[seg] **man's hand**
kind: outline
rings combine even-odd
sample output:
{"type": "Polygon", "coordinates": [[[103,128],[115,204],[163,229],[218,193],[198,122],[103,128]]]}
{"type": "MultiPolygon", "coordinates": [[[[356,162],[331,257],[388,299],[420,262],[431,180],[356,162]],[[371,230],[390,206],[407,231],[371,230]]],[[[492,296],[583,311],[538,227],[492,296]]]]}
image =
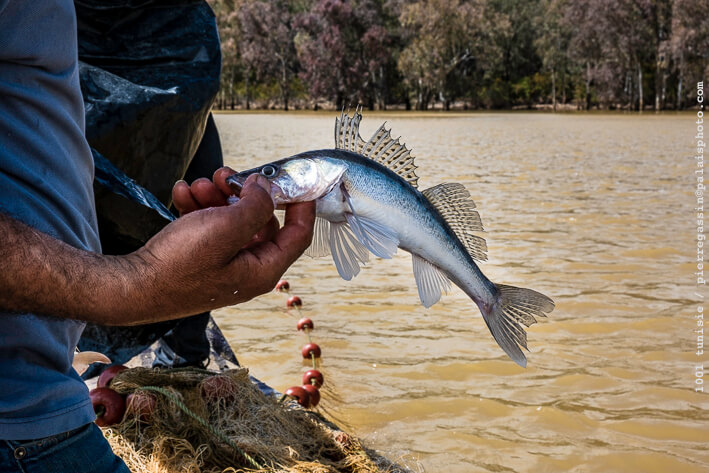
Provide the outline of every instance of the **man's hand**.
{"type": "Polygon", "coordinates": [[[224,179],[234,172],[223,167],[215,173],[214,182],[202,178],[189,186],[183,182],[178,182],[173,190],[173,201],[182,216],[150,240],[136,255],[145,261],[150,271],[170,275],[161,282],[166,285],[157,289],[173,295],[169,298],[176,302],[169,311],[189,314],[246,301],[271,290],[285,271],[303,252],[310,244],[315,215],[315,202],[290,205],[286,210],[284,226],[280,228],[273,213],[274,207],[269,193],[270,185],[262,176],[253,176],[246,183],[236,204],[225,205],[230,191],[224,179]]]}
{"type": "MultiPolygon", "coordinates": [[[[205,178],[198,179],[190,186],[184,181],[178,181],[174,186],[172,195],[174,204],[181,216],[200,209],[227,205],[227,198],[233,194],[233,190],[226,182],[226,178],[236,172],[228,167],[222,167],[215,172],[212,181],[205,178]]],[[[271,220],[255,235],[250,243],[245,246],[248,247],[258,242],[271,240],[279,228],[278,219],[272,215],[271,220]]],[[[265,186],[265,179],[260,181],[265,186]]],[[[268,187],[263,188],[268,192],[268,187]]]]}
{"type": "Polygon", "coordinates": [[[127,256],[107,256],[76,249],[0,213],[0,235],[5,243],[0,254],[7,268],[0,273],[0,309],[20,312],[30,312],[84,320],[107,325],[132,325],[178,318],[245,301],[271,290],[284,272],[310,244],[315,216],[315,202],[294,204],[287,207],[284,225],[281,229],[273,214],[274,207],[264,178],[255,176],[246,181],[237,204],[225,205],[230,191],[224,179],[233,171],[223,168],[216,172],[213,180],[201,179],[189,186],[182,181],[173,188],[173,199],[182,216],[153,237],[143,248],[127,256]]]}

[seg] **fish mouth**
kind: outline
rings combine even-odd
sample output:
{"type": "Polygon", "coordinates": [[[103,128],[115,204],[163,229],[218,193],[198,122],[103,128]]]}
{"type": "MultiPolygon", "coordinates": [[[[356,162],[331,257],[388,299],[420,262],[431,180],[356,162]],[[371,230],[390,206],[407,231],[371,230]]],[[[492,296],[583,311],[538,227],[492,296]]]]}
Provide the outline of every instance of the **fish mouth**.
{"type": "MultiPolygon", "coordinates": [[[[248,177],[255,173],[252,171],[243,171],[245,172],[236,173],[226,178],[226,182],[238,198],[240,194],[248,177]]],[[[275,205],[289,202],[284,195],[282,189],[275,183],[269,180],[271,188],[269,193],[275,205]]]]}
{"type": "Polygon", "coordinates": [[[234,191],[237,196],[239,196],[242,189],[246,180],[250,173],[249,174],[245,173],[236,173],[226,178],[226,182],[229,187],[234,191]]]}

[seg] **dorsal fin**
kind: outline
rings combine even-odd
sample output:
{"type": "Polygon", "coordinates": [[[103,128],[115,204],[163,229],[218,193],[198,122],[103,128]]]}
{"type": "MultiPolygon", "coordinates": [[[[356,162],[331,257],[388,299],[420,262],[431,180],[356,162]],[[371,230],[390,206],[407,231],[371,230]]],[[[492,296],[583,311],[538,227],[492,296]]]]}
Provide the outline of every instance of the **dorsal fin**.
{"type": "Polygon", "coordinates": [[[399,143],[399,138],[393,139],[391,135],[391,130],[387,130],[384,123],[379,128],[366,143],[359,134],[359,126],[362,116],[359,107],[352,117],[342,112],[335,125],[335,148],[354,152],[376,161],[395,172],[416,189],[418,178],[415,172],[417,167],[414,162],[414,158],[404,144],[399,143]]]}
{"type": "Polygon", "coordinates": [[[359,124],[362,118],[359,106],[352,117],[342,111],[340,118],[336,118],[335,131],[335,145],[336,149],[341,149],[357,153],[362,154],[362,148],[365,143],[359,133],[359,124]]]}
{"type": "Polygon", "coordinates": [[[475,210],[476,206],[469,193],[461,183],[443,183],[425,190],[422,193],[444,219],[462,242],[473,260],[487,261],[487,246],[484,239],[472,234],[472,232],[483,232],[483,228],[479,213],[475,210]]]}

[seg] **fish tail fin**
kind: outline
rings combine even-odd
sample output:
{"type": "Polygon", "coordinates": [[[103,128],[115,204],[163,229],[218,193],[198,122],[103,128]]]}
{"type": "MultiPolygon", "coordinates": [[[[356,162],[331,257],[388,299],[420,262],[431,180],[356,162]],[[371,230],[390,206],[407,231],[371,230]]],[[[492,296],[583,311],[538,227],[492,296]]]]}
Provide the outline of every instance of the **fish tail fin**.
{"type": "Polygon", "coordinates": [[[495,303],[487,307],[482,307],[483,317],[494,338],[498,344],[512,360],[522,367],[526,367],[526,358],[520,347],[527,349],[527,336],[522,324],[528,327],[536,322],[535,316],[544,317],[554,309],[554,302],[548,297],[534,290],[499,284],[494,284],[498,294],[495,303]]]}

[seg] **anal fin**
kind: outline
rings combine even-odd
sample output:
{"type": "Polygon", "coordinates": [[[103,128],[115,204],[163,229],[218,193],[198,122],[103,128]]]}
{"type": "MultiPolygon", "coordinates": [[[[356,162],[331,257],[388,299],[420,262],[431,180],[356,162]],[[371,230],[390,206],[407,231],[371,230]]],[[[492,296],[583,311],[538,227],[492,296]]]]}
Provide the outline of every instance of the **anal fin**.
{"type": "Polygon", "coordinates": [[[446,293],[451,289],[451,282],[438,268],[426,260],[415,254],[412,255],[413,270],[417,286],[420,299],[424,307],[428,308],[432,306],[440,300],[442,291],[446,293]]]}

